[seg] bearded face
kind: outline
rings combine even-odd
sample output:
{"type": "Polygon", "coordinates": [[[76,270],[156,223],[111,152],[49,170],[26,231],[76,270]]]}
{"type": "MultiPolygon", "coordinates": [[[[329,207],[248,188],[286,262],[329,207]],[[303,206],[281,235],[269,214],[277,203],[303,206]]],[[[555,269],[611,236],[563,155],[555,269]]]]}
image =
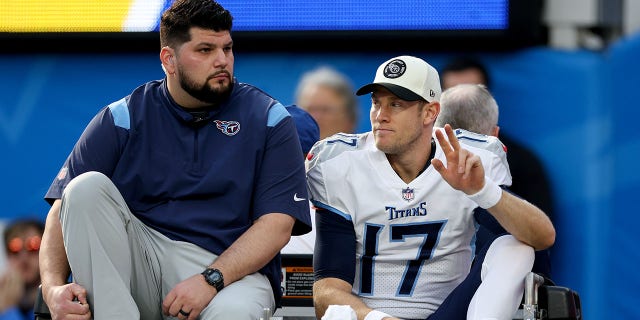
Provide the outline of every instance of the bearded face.
{"type": "Polygon", "coordinates": [[[226,70],[221,70],[210,76],[203,82],[200,83],[181,68],[179,67],[177,71],[179,75],[180,83],[181,88],[195,98],[206,103],[215,104],[225,99],[230,95],[233,82],[231,81],[232,77],[226,70]],[[226,74],[228,80],[224,80],[219,77],[222,74],[226,74]]]}

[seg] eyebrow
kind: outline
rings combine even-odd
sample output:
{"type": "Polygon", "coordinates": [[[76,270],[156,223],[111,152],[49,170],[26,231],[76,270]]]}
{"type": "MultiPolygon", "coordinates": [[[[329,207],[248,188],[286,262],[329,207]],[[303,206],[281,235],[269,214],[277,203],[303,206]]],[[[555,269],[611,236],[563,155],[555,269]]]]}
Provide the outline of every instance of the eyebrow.
{"type": "Polygon", "coordinates": [[[234,42],[233,39],[232,39],[220,46],[214,43],[205,41],[202,41],[196,44],[195,47],[202,46],[206,46],[212,48],[220,47],[223,48],[231,46],[233,46],[234,42]]]}

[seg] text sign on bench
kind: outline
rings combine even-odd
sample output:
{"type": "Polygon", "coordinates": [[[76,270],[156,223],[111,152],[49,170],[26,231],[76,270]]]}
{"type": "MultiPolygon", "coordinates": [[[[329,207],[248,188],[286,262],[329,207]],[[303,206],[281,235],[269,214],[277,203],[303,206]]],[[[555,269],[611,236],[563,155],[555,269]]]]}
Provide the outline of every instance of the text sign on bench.
{"type": "Polygon", "coordinates": [[[313,306],[312,298],[313,290],[314,276],[312,264],[312,254],[286,254],[282,256],[282,276],[281,287],[283,292],[282,305],[287,306],[313,306]]]}
{"type": "Polygon", "coordinates": [[[289,298],[312,298],[313,276],[313,267],[284,267],[283,270],[285,276],[282,283],[283,291],[283,296],[289,298]]]}

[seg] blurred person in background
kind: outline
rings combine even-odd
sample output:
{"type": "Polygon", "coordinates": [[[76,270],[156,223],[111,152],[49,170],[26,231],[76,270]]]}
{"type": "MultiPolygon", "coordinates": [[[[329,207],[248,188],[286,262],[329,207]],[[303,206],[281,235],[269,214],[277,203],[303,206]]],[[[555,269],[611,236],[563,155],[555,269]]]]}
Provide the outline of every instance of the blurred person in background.
{"type": "Polygon", "coordinates": [[[38,257],[42,235],[44,230],[44,225],[41,221],[34,219],[15,220],[5,227],[3,237],[7,258],[7,268],[0,275],[0,320],[20,320],[33,319],[33,307],[37,294],[37,289],[40,284],[39,263],[38,257]]]}
{"type": "MultiPolygon", "coordinates": [[[[499,138],[507,148],[507,153],[511,172],[513,179],[513,184],[509,189],[537,206],[548,215],[553,222],[553,198],[551,186],[547,173],[539,157],[531,150],[526,146],[513,139],[510,135],[501,129],[499,133],[499,138]]],[[[441,75],[442,91],[458,84],[483,84],[491,91],[491,80],[488,71],[483,63],[474,57],[462,56],[451,60],[441,69],[441,75]]]]}
{"type": "Polygon", "coordinates": [[[339,132],[348,133],[354,133],[356,128],[359,113],[357,99],[353,92],[353,87],[348,77],[332,68],[323,66],[304,73],[299,82],[295,94],[295,104],[310,113],[319,125],[320,131],[320,140],[339,132]]]}
{"type": "MultiPolygon", "coordinates": [[[[295,123],[303,154],[305,158],[312,147],[319,139],[319,127],[317,123],[311,115],[303,109],[295,105],[290,105],[285,107],[293,119],[295,123]]],[[[296,236],[292,236],[289,242],[280,252],[284,254],[313,254],[313,250],[315,241],[315,220],[314,216],[315,210],[309,201],[312,226],[312,231],[303,235],[296,236]]]]}
{"type": "MultiPolygon", "coordinates": [[[[446,124],[450,124],[453,128],[466,130],[484,135],[498,138],[500,129],[498,125],[499,113],[498,104],[486,87],[481,84],[469,84],[463,83],[448,88],[442,94],[440,103],[441,109],[435,123],[435,127],[442,127],[446,124]]],[[[480,222],[476,235],[476,255],[481,250],[484,244],[500,234],[507,232],[492,215],[482,208],[475,208],[474,217],[480,222]]],[[[551,274],[551,267],[549,250],[535,251],[535,259],[532,271],[550,278],[551,274]]],[[[468,133],[460,133],[456,132],[460,138],[462,143],[474,145],[476,141],[488,140],[490,139],[468,133]]],[[[499,141],[496,150],[505,156],[505,149],[499,141]]],[[[510,184],[502,187],[510,191],[510,184]]],[[[508,150],[505,157],[509,158],[508,150]]]]}

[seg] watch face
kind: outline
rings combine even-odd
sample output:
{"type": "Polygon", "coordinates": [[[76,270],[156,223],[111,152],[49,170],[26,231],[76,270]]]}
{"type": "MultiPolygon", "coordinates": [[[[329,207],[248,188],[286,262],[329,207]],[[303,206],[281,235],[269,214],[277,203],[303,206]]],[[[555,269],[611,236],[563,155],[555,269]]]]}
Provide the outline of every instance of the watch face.
{"type": "Polygon", "coordinates": [[[217,282],[220,281],[221,277],[219,272],[211,272],[209,275],[209,279],[213,282],[217,282]]]}
{"type": "Polygon", "coordinates": [[[214,286],[219,292],[223,287],[224,289],[224,282],[222,273],[219,270],[215,269],[207,269],[202,273],[205,278],[206,281],[209,285],[214,286]]]}

